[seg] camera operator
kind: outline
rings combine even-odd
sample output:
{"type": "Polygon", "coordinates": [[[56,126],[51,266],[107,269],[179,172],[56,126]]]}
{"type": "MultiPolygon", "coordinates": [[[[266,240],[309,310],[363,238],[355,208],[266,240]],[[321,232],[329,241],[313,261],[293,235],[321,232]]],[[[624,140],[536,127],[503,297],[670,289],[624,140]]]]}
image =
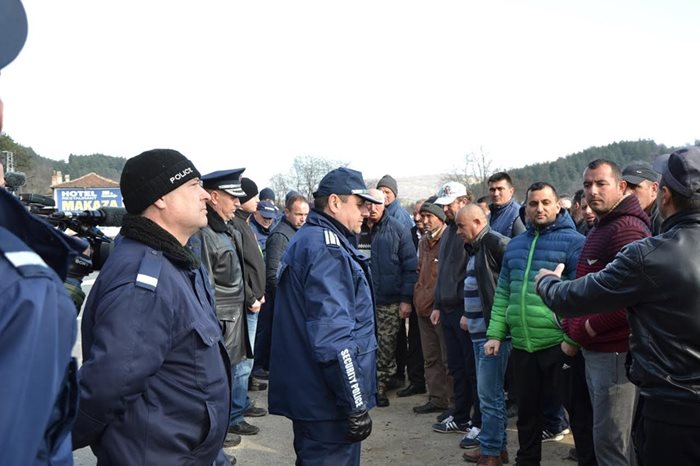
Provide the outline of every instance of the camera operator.
{"type": "MultiPolygon", "coordinates": [[[[0,164],[0,273],[2,279],[0,286],[0,381],[0,462],[4,465],[73,465],[70,432],[77,409],[77,368],[71,352],[77,333],[74,306],[62,284],[70,263],[87,246],[82,240],[68,237],[42,220],[30,214],[18,200],[4,189],[4,167],[0,164]]],[[[0,0],[0,69],[12,61],[22,48],[27,35],[27,20],[20,0],[0,0]]],[[[2,105],[0,101],[0,131],[2,127],[2,105]]]]}

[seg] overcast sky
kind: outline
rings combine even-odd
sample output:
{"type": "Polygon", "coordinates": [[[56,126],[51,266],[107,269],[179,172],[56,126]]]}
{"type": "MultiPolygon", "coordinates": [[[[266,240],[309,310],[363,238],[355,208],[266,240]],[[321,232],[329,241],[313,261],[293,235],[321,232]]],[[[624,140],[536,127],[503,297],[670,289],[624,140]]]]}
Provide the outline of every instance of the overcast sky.
{"type": "Polygon", "coordinates": [[[58,159],[93,153],[130,157],[153,147],[176,148],[193,160],[201,172],[244,166],[249,176],[263,185],[272,174],[287,171],[294,157],[308,155],[346,161],[372,179],[387,173],[402,176],[441,172],[460,164],[466,153],[484,150],[499,168],[518,167],[621,140],[652,139],[668,145],[682,145],[700,138],[700,0],[572,1],[367,1],[61,0],[24,0],[29,22],[29,38],[20,56],[2,72],[0,94],[5,103],[5,132],[43,156],[58,159]]]}

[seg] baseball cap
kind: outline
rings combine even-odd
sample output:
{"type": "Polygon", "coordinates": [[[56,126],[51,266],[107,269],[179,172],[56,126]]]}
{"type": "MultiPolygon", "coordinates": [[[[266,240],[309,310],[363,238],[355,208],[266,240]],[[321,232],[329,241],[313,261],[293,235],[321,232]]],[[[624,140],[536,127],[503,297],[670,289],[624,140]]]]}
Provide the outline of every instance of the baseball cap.
{"type": "Polygon", "coordinates": [[[343,195],[349,195],[354,194],[370,202],[377,204],[383,204],[383,201],[370,195],[367,189],[361,172],[344,167],[340,167],[331,171],[324,176],[319,184],[317,191],[313,193],[314,198],[329,196],[330,194],[343,195]]]}
{"type": "Polygon", "coordinates": [[[622,178],[630,184],[637,185],[645,181],[658,182],[660,179],[660,175],[655,171],[650,163],[643,161],[635,161],[625,166],[622,172],[622,178]]]}
{"type": "Polygon", "coordinates": [[[700,199],[700,148],[693,146],[680,149],[670,154],[666,154],[658,156],[654,163],[654,169],[662,174],[662,180],[669,188],[686,198],[693,199],[700,199]]]}
{"type": "Polygon", "coordinates": [[[257,210],[261,215],[263,217],[267,219],[275,219],[277,216],[277,210],[274,205],[271,201],[266,200],[258,202],[257,210]]]}
{"type": "Polygon", "coordinates": [[[241,175],[246,168],[236,168],[238,169],[221,170],[209,173],[201,177],[204,189],[211,189],[222,190],[235,197],[241,198],[246,196],[246,192],[241,187],[241,175]]]}
{"type": "Polygon", "coordinates": [[[466,188],[463,184],[456,182],[452,181],[444,184],[440,189],[437,194],[437,199],[432,203],[440,205],[448,205],[455,201],[459,197],[466,196],[467,192],[466,188]]]}

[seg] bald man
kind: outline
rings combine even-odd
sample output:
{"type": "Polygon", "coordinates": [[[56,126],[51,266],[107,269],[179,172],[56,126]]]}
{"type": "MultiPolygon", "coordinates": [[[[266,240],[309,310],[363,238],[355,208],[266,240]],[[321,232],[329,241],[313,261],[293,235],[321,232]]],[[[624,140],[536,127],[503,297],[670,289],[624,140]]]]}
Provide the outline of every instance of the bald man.
{"type": "Polygon", "coordinates": [[[456,217],[457,233],[465,242],[469,255],[464,283],[464,313],[460,321],[460,328],[469,332],[473,346],[477,377],[477,388],[482,417],[481,432],[474,432],[475,427],[462,439],[462,444],[467,450],[463,455],[464,460],[480,464],[499,465],[508,461],[506,429],[507,421],[505,398],[503,387],[504,378],[511,347],[510,336],[501,343],[501,350],[496,354],[486,356],[483,347],[487,340],[486,336],[494,294],[503,257],[509,238],[491,229],[486,214],[478,204],[469,204],[459,210],[456,217]]]}

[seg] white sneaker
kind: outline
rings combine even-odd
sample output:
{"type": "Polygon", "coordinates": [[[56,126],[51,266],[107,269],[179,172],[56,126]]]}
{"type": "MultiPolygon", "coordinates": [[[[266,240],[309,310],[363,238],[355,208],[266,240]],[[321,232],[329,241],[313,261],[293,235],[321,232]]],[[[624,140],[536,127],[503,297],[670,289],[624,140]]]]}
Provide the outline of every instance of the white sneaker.
{"type": "Polygon", "coordinates": [[[432,428],[435,432],[442,433],[467,433],[470,428],[470,423],[459,423],[455,422],[453,416],[449,416],[442,421],[443,422],[433,424],[432,428]]]}
{"type": "Polygon", "coordinates": [[[570,429],[566,428],[560,432],[556,433],[551,432],[545,428],[542,432],[542,442],[558,442],[563,440],[564,436],[570,433],[570,429]]]}
{"type": "Polygon", "coordinates": [[[471,427],[464,437],[462,439],[459,446],[464,449],[471,449],[478,448],[480,445],[479,437],[481,429],[477,427],[471,427]]]}

